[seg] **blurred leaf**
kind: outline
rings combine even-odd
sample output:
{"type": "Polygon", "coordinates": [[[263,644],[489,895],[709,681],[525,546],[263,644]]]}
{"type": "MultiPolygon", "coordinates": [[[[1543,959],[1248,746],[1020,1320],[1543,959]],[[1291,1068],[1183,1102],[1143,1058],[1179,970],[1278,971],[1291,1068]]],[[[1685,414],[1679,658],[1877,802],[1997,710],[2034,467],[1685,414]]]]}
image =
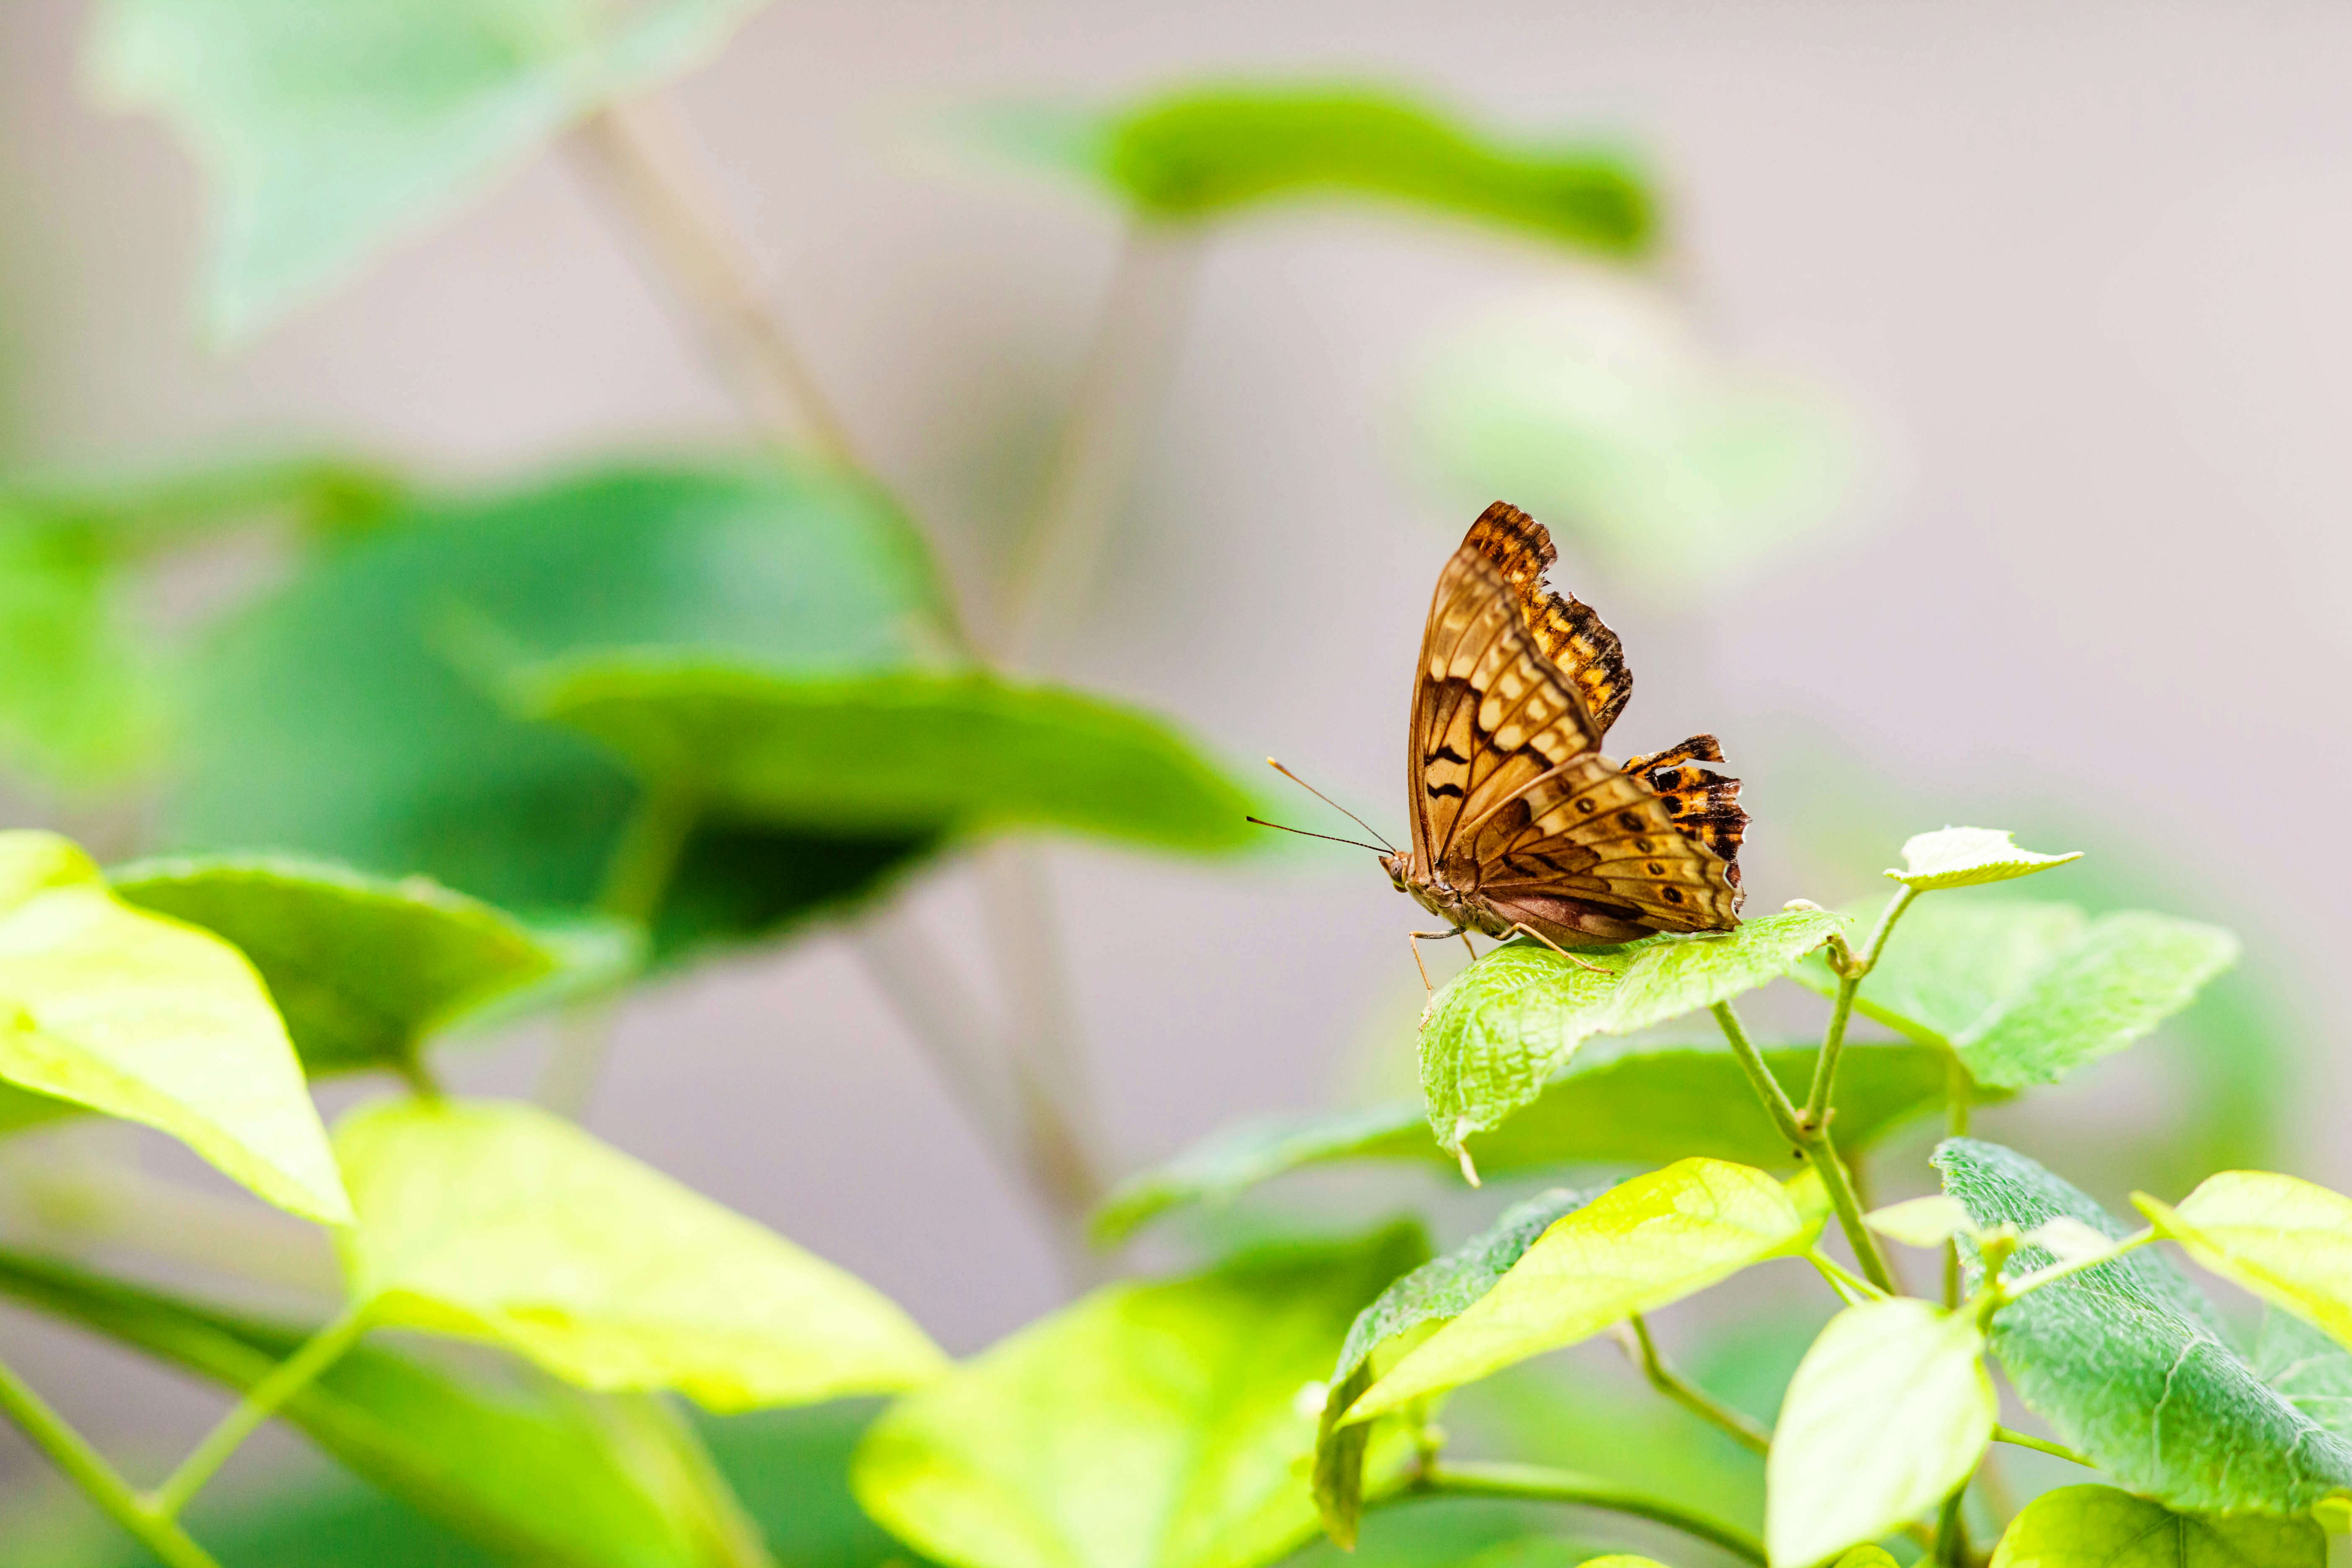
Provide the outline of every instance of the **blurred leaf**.
{"type": "MultiPolygon", "coordinates": [[[[2037,1289],[1996,1315],[1990,1345],[2023,1402],[2048,1420],[2061,1439],[2132,1489],[2182,1509],[2303,1512],[2330,1491],[2352,1486],[2352,1445],[2319,1426],[2267,1385],[2232,1348],[2216,1314],[2182,1273],[2159,1254],[2145,1248],[2037,1289]]],[[[2027,1232],[2063,1214],[2117,1240],[2125,1230],[2087,1196],[2015,1152],[1972,1140],[1954,1138],[1940,1145],[1934,1158],[1948,1192],[1961,1200],[1980,1229],[2006,1223],[2027,1232]]],[[[2018,1252],[2008,1271],[2013,1277],[2056,1261],[2047,1249],[2029,1244],[2018,1252]]],[[[1972,1246],[1962,1243],[1970,1289],[1980,1270],[1972,1246]]]]}
{"type": "Polygon", "coordinates": [[[234,949],[207,933],[132,909],[111,896],[96,867],[70,842],[43,832],[0,832],[0,1078],[26,1089],[155,1128],[181,1141],[262,1198],[305,1217],[342,1224],[352,1215],[346,1195],[287,1033],[257,974],[234,949]]]}
{"type": "Polygon", "coordinates": [[[152,764],[163,741],[164,704],[156,654],[129,614],[115,559],[83,530],[39,525],[0,500],[0,753],[13,770],[68,789],[85,789],[119,781],[152,764]]]}
{"type": "Polygon", "coordinates": [[[1817,1235],[1827,1211],[1817,1182],[1808,1174],[1788,1188],[1759,1170],[1696,1157],[1625,1182],[1550,1226],[1494,1288],[1398,1361],[1345,1413],[1349,1420],[1363,1421],[1598,1332],[1636,1312],[1647,1312],[1706,1289],[1759,1261],[1804,1250],[1817,1235]]]}
{"type": "Polygon", "coordinates": [[[1458,974],[1431,1000],[1419,1045],[1429,1121],[1443,1146],[1457,1152],[1470,1133],[1491,1130],[1541,1096],[1546,1085],[1585,1039],[1599,1034],[1624,1034],[1707,1007],[1787,973],[1843,928],[1843,917],[1816,909],[1798,909],[1745,922],[1729,932],[1699,936],[1659,935],[1613,948],[1589,950],[1572,960],[1539,943],[1517,942],[1497,948],[1458,974]]]}
{"type": "Polygon", "coordinates": [[[2105,1485],[2078,1485],[2047,1492],[2029,1504],[2008,1527],[1993,1554],[1990,1568],[2324,1568],[2327,1556],[2325,1536],[2313,1521],[2248,1516],[2225,1517],[2177,1512],[2158,1503],[2105,1485]]]}
{"type": "Polygon", "coordinates": [[[1313,1482],[1316,1501],[1327,1533],[1342,1547],[1354,1547],[1361,1505],[1362,1468],[1372,1427],[1367,1423],[1339,1426],[1343,1415],[1381,1373],[1443,1321],[1455,1317],[1491,1289],[1553,1222],[1585,1204],[1592,1194],[1552,1189],[1511,1207],[1486,1232],[1393,1282],[1358,1315],[1339,1354],[1318,1425],[1313,1482]]]}
{"type": "Polygon", "coordinates": [[[1832,1568],[1899,1568],[1895,1559],[1884,1548],[1874,1543],[1853,1547],[1839,1556],[1832,1568]]]}
{"type": "Polygon", "coordinates": [[[1957,1200],[1943,1194],[1929,1194],[1871,1211],[1864,1217],[1870,1229],[1906,1246],[1924,1248],[1939,1247],[1956,1235],[1972,1234],[1974,1228],[1967,1211],[1957,1200]]]}
{"type": "Polygon", "coordinates": [[[2263,1381],[2318,1426],[2340,1436],[2352,1436],[2352,1352],[2291,1314],[2273,1309],[2264,1310],[2252,1363],[2263,1381]]]}
{"type": "Polygon", "coordinates": [[[582,0],[342,0],[323,7],[295,0],[108,0],[94,19],[90,70],[105,97],[119,106],[147,108],[173,121],[214,185],[207,313],[215,332],[240,337],[341,279],[372,247],[428,226],[484,189],[551,135],[607,103],[646,90],[714,52],[758,0],[651,0],[614,7],[582,0]]]}
{"type": "Polygon", "coordinates": [[[1953,1312],[1911,1298],[1895,1298],[1850,1307],[1829,1323],[1799,1367],[1775,1426],[1768,1463],[1767,1550],[1776,1568],[1804,1568],[1847,1548],[1877,1541],[1937,1504],[1972,1473],[1990,1437],[1999,1410],[1995,1391],[1981,1361],[1985,1346],[1971,1311],[1953,1312]]]}
{"type": "MultiPolygon", "coordinates": [[[[2235,961],[2239,949],[2235,936],[2217,927],[2141,911],[2117,911],[2086,921],[2074,906],[1999,901],[1924,908],[1906,917],[1856,995],[1858,1010],[1914,1039],[1954,1049],[1979,1086],[2010,1089],[2055,1081],[2067,1071],[2129,1045],[2193,1001],[2202,985],[2235,961]]],[[[1820,964],[1797,972],[1798,980],[1826,995],[1836,983],[1820,964]]]]}
{"type": "MultiPolygon", "coordinates": [[[[1360,1305],[1427,1255],[1416,1227],[1401,1226],[1340,1247],[1295,1248],[1245,1255],[1211,1272],[1169,1282],[1111,1285],[1017,1332],[946,1378],[903,1398],[871,1430],[853,1468],[854,1491],[873,1517],[919,1551],[961,1568],[1052,1568],[1117,1563],[1137,1568],[1251,1568],[1307,1540],[1317,1520],[1301,1469],[1314,1446],[1315,1415],[1299,1408],[1300,1388],[1326,1374],[1360,1305]]],[[[1374,1459],[1375,1472],[1403,1458],[1402,1451],[1374,1459]]]]}
{"type": "Polygon", "coordinates": [[[988,110],[971,123],[984,141],[1021,160],[1076,172],[1103,183],[1144,217],[1166,220],[1216,219],[1246,208],[1305,197],[1370,196],[1528,234],[1571,248],[1612,257],[1638,257],[1652,248],[1656,230],[1653,199],[1632,163],[1621,154],[1589,147],[1513,145],[1406,96],[1372,88],[1332,85],[1236,84],[1181,90],[1108,115],[1030,105],[988,110]]]}
{"type": "Polygon", "coordinates": [[[2080,851],[2051,855],[2020,849],[2013,844],[2011,831],[1980,828],[1949,827],[1912,837],[1904,846],[1905,868],[1888,870],[1885,875],[1917,892],[1976,886],[2016,879],[2071,863],[2083,858],[2080,851]]]}
{"type": "MultiPolygon", "coordinates": [[[[454,1378],[412,1357],[368,1342],[353,1348],[282,1406],[281,1415],[351,1468],[457,1533],[512,1559],[573,1568],[682,1568],[705,1562],[684,1510],[676,1509],[644,1453],[584,1397],[545,1384],[500,1389],[454,1378]]],[[[0,1292],[242,1392],[304,1343],[312,1331],[262,1322],[43,1259],[0,1252],[0,1292]]]]}
{"type": "Polygon", "coordinates": [[[525,1104],[406,1100],[365,1107],[340,1123],[335,1139],[359,1220],[339,1237],[353,1300],[370,1302],[374,1321],[502,1343],[567,1380],[595,1389],[678,1389],[715,1410],[791,1404],[914,1386],[945,1369],[946,1358],[896,1305],[852,1276],[600,1142],[573,1125],[525,1104]]]}
{"type": "Polygon", "coordinates": [[[2227,1172],[2210,1177],[2174,1208],[2142,1193],[2133,1199],[2160,1234],[2178,1242],[2202,1266],[2319,1328],[2341,1342],[2352,1343],[2352,1199],[2290,1176],[2257,1172],[2227,1172]]]}
{"type": "MultiPolygon", "coordinates": [[[[797,673],[845,677],[942,667],[951,634],[941,592],[919,541],[886,502],[856,483],[807,469],[749,459],[722,467],[613,469],[485,500],[424,505],[322,561],[305,577],[226,626],[200,660],[188,776],[170,812],[175,848],[227,851],[265,845],[335,858],[383,876],[420,873],[532,919],[593,907],[638,790],[624,768],[585,738],[514,717],[459,664],[456,628],[494,627],[535,658],[593,649],[701,649],[797,673]]],[[[924,835],[772,829],[712,821],[688,844],[656,926],[657,953],[763,931],[861,893],[930,842],[924,835]]]]}
{"type": "Polygon", "coordinates": [[[1255,841],[1244,817],[1255,802],[1161,720],[1070,690],[1014,684],[980,671],[809,679],[731,665],[645,656],[570,660],[519,677],[516,689],[524,710],[579,730],[610,747],[648,782],[677,789],[727,820],[907,834],[1030,826],[1059,827],[1168,848],[1225,851],[1255,841]]]}
{"type": "Polygon", "coordinates": [[[362,876],[333,864],[286,857],[146,859],[109,874],[117,898],[209,931],[240,949],[260,973],[310,1075],[396,1065],[409,1058],[431,1032],[494,994],[550,976],[559,968],[559,957],[511,916],[419,877],[394,881],[362,876]]]}
{"type": "Polygon", "coordinates": [[[1502,494],[1548,521],[1568,551],[1628,588],[1675,602],[1748,578],[1763,563],[1835,524],[1854,481],[1861,443],[1855,416],[1830,394],[1765,368],[1727,359],[1694,330],[1684,305],[1636,279],[1585,276],[1555,280],[1487,312],[1436,347],[1413,399],[1414,464],[1451,510],[1473,510],[1502,494]]]}
{"type": "MultiPolygon", "coordinates": [[[[1576,1050],[1534,1100],[1496,1130],[1470,1142],[1478,1168],[1490,1176],[1580,1164],[1657,1164],[1692,1153],[1769,1168],[1796,1164],[1791,1151],[1763,1110],[1726,1041],[1596,1040],[1576,1050]]],[[[1373,1109],[1255,1120],[1230,1126],[1121,1184],[1097,1213],[1093,1226],[1098,1241],[1117,1242],[1170,1209],[1194,1203],[1223,1203],[1258,1183],[1308,1165],[1359,1159],[1424,1161],[1450,1171],[1456,1162],[1432,1139],[1423,1105],[1408,1103],[1373,1109]]],[[[1841,1059],[1837,1113],[1841,1148],[1858,1150],[1945,1100],[1946,1069],[1942,1052],[1910,1043],[1849,1042],[1841,1059]]],[[[1766,1047],[1766,1063],[1792,1095],[1807,1086],[1818,1046],[1766,1047]]]]}

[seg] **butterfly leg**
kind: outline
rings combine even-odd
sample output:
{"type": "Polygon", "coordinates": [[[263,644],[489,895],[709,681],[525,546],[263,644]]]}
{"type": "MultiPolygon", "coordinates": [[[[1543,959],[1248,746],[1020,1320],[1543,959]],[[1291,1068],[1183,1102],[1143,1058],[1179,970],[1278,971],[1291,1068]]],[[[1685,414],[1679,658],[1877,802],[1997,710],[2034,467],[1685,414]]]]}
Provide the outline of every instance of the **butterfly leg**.
{"type": "MultiPolygon", "coordinates": [[[[1426,989],[1433,994],[1433,986],[1431,983],[1425,966],[1419,951],[1420,942],[1426,940],[1445,940],[1458,935],[1463,936],[1467,946],[1467,939],[1465,929],[1458,927],[1445,931],[1410,933],[1412,952],[1426,989]]],[[[1474,948],[1471,953],[1475,961],[1475,955],[1474,948]]]]}
{"type": "Polygon", "coordinates": [[[1515,922],[1509,930],[1515,933],[1523,933],[1534,939],[1555,952],[1583,968],[1595,973],[1612,974],[1612,971],[1585,960],[1568,951],[1523,922],[1515,922]]]}

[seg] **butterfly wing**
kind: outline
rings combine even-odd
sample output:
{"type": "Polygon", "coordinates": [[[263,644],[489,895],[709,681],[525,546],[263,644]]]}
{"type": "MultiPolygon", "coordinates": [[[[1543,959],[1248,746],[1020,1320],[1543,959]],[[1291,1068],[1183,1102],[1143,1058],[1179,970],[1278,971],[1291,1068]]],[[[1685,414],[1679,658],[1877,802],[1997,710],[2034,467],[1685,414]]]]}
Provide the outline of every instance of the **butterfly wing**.
{"type": "Polygon", "coordinates": [[[1535,647],[1578,690],[1600,736],[1604,736],[1630,698],[1632,682],[1618,636],[1583,602],[1551,590],[1544,579],[1558,555],[1544,526],[1516,508],[1498,500],[1473,523],[1463,548],[1476,551],[1493,565],[1517,601],[1520,619],[1535,647]]]}

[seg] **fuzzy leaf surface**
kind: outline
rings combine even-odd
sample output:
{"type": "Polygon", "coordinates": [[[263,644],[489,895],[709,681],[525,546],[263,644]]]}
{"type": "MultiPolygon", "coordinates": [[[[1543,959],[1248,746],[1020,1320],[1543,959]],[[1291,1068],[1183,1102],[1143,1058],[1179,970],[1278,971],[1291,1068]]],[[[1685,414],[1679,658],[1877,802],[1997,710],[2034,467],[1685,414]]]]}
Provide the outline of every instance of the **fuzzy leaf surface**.
{"type": "Polygon", "coordinates": [[[502,1343],[568,1381],[594,1389],[676,1389],[719,1411],[809,1403],[853,1393],[897,1392],[940,1373],[946,1358],[899,1309],[863,1282],[547,1113],[519,1103],[404,1100],[362,1108],[338,1125],[335,1142],[352,1192],[359,1224],[339,1237],[352,1299],[373,1302],[379,1321],[502,1343]]]}
{"type": "MultiPolygon", "coordinates": [[[[2131,1489],[2181,1510],[2303,1513],[2331,1491],[2352,1487],[2352,1444],[2325,1429],[2272,1388],[2235,1350],[2215,1311],[2179,1269],[2153,1249],[2143,1248],[2040,1289],[1998,1313],[1990,1345],[2025,1403],[2050,1422],[2061,1439],[2131,1489]]],[[[2025,1232],[2063,1215],[2118,1240],[2125,1229],[2088,1197],[2021,1154],[1984,1142],[1956,1138],[1940,1145],[1934,1158],[1948,1192],[1963,1203],[1980,1229],[2008,1223],[2025,1232]]],[[[2008,1267],[2011,1279],[2057,1261],[2046,1248],[2027,1244],[2008,1267]]],[[[1962,1243],[1970,1289],[1979,1272],[1972,1246],[1962,1243]]]]}
{"type": "Polygon", "coordinates": [[[1531,1356],[1577,1342],[1635,1313],[1650,1311],[1696,1293],[1756,1263],[1804,1249],[1818,1234],[1827,1211],[1818,1183],[1808,1174],[1787,1187],[1763,1172],[1719,1161],[1692,1158],[1617,1185],[1549,1227],[1491,1289],[1398,1361],[1347,1410],[1346,1419],[1361,1422],[1486,1375],[1531,1356]]]}
{"type": "MultiPolygon", "coordinates": [[[[1247,1254],[1207,1273],[1166,1282],[1112,1284],[1014,1333],[943,1379],[901,1399],[870,1431],[853,1468],[853,1487],[868,1513],[921,1553],[962,1568],[1248,1568],[1280,1556],[1313,1534],[1317,1517],[1303,1472],[1315,1445],[1316,1416],[1298,1408],[1301,1387],[1326,1375],[1361,1304],[1427,1256],[1417,1229],[1404,1226],[1352,1245],[1247,1254]]],[[[1376,1444],[1370,1468],[1378,1475],[1405,1457],[1376,1444]]]]}
{"type": "Polygon", "coordinates": [[[2140,1193],[2134,1201],[2161,1234],[2179,1242],[2198,1263],[2318,1327],[2342,1343],[2352,1344],[2352,1199],[2297,1178],[2263,1172],[2224,1172],[2207,1179],[2175,1208],[2140,1193]]]}
{"type": "Polygon", "coordinates": [[[1768,1462],[1767,1548],[1775,1568],[1804,1568],[1846,1548],[1875,1542],[1936,1505],[1973,1471],[1992,1433],[1999,1406],[1983,1363],[1984,1341],[1969,1314],[1952,1312],[1916,1299],[1897,1298],[1849,1307],[1828,1324],[1799,1366],[1775,1426],[1768,1462]]]}
{"type": "Polygon", "coordinates": [[[2310,1519],[2203,1516],[2175,1511],[2158,1502],[2110,1487],[2081,1484],[2051,1491],[2035,1500],[2012,1521],[1994,1552],[1990,1568],[2322,1568],[2328,1558],[2325,1535],[2310,1519]]]}
{"type": "Polygon", "coordinates": [[[26,1090],[155,1128],[181,1141],[257,1195],[297,1215],[331,1224],[349,1220],[349,1204],[297,1058],[261,979],[242,955],[210,933],[132,908],[115,898],[92,863],[73,844],[47,833],[0,833],[0,1079],[26,1090]]]}
{"type": "Polygon", "coordinates": [[[1454,977],[1433,1000],[1419,1046],[1430,1126],[1450,1152],[1472,1133],[1493,1129],[1541,1096],[1546,1084],[1588,1037],[1638,1030],[1720,1003],[1790,972],[1843,928],[1843,916],[1806,908],[1746,921],[1732,931],[1698,937],[1659,935],[1614,948],[1579,953],[1596,972],[1534,942],[1512,943],[1495,950],[1454,977]]]}
{"type": "Polygon", "coordinates": [[[2049,855],[2017,848],[2009,831],[1970,827],[1949,827],[1911,837],[1903,847],[1905,868],[1888,870],[1885,875],[1917,891],[1954,889],[2012,879],[2064,865],[2082,858],[2080,851],[2049,855]]]}
{"type": "Polygon", "coordinates": [[[127,902],[213,931],[242,951],[262,975],[308,1072],[314,1075],[390,1065],[410,1055],[434,1029],[490,997],[551,976],[559,966],[559,956],[511,916],[420,877],[392,881],[363,876],[334,864],[286,857],[152,859],[117,868],[108,878],[117,896],[127,902]]]}

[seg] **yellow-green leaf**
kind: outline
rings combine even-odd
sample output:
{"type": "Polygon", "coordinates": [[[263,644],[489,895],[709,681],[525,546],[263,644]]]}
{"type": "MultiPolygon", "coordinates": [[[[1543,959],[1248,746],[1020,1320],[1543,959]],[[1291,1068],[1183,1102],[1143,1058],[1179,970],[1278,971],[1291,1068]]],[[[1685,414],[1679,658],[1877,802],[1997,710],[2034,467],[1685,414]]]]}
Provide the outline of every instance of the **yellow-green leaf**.
{"type": "Polygon", "coordinates": [[[569,1381],[596,1389],[675,1389],[724,1411],[913,1387],[945,1370],[946,1358],[896,1305],[855,1278],[545,1112],[518,1103],[404,1100],[367,1107],[342,1121],[334,1136],[359,1219],[341,1242],[350,1290],[387,1323],[501,1342],[569,1381]]]}
{"type": "Polygon", "coordinates": [[[1933,1194],[1906,1201],[1874,1210],[1864,1216],[1865,1223],[1873,1230],[1904,1245],[1917,1247],[1938,1247],[1955,1235],[1973,1234],[1975,1228],[1963,1205],[1945,1194],[1933,1194]]]}
{"type": "Polygon", "coordinates": [[[2344,1344],[2352,1345],[2352,1199],[2294,1177],[2259,1172],[2226,1172],[2207,1179],[2175,1208],[2142,1193],[2133,1200],[2161,1234],[2179,1242],[2200,1264],[2318,1327],[2344,1344]]]}
{"type": "Polygon", "coordinates": [[[1938,831],[1915,836],[1904,845],[1905,868],[1888,870],[1885,875],[1919,891],[1981,885],[2029,875],[2080,859],[2081,851],[2047,855],[2016,847],[2008,830],[1949,826],[1938,831]]]}
{"type": "Polygon", "coordinates": [[[1787,1186],[1754,1168],[1707,1159],[1688,1159],[1622,1184],[1551,1226],[1489,1291],[1400,1360],[1349,1409],[1346,1419],[1360,1422],[1481,1377],[1528,1357],[1578,1342],[1638,1312],[1646,1312],[1688,1296],[1767,1258],[1805,1249],[1826,1216],[1818,1183],[1809,1173],[1787,1186]]]}
{"type": "Polygon", "coordinates": [[[2178,1512],[2156,1501],[2105,1486],[2080,1485],[2043,1493],[2012,1521],[1994,1552],[1990,1568],[2324,1568],[2328,1554],[2321,1527],[2307,1517],[2286,1518],[2251,1513],[2219,1515],[2178,1512]]]}
{"type": "Polygon", "coordinates": [[[1801,1364],[1785,1396],[1768,1458],[1767,1548],[1774,1568],[1804,1568],[1846,1548],[1877,1540],[1934,1506],[1969,1476],[1990,1436],[1997,1415],[1996,1394],[1982,1362],[1984,1342],[1972,1315],[1949,1311],[1916,1299],[1898,1298],[1850,1306],[1824,1329],[1801,1364]]]}
{"type": "Polygon", "coordinates": [[[285,1027],[255,969],[234,948],[207,932],[131,908],[113,897],[89,858],[67,840],[41,832],[0,833],[0,1078],[26,1089],[151,1126],[179,1139],[257,1194],[296,1214],[333,1224],[349,1220],[351,1207],[285,1027]]]}

